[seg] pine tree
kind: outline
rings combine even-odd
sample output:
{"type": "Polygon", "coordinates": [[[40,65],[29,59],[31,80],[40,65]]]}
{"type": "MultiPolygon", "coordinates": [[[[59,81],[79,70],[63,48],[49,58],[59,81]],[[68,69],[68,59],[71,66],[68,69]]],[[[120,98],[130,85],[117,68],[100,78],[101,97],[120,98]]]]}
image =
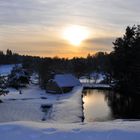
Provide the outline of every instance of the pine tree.
{"type": "Polygon", "coordinates": [[[8,77],[8,84],[9,86],[17,89],[21,87],[26,87],[27,84],[29,84],[30,76],[28,72],[28,71],[17,65],[18,66],[15,66],[11,72],[11,73],[8,77]]]}
{"type": "Polygon", "coordinates": [[[132,27],[128,27],[127,26],[125,35],[121,38],[117,38],[115,42],[114,43],[114,51],[112,54],[112,61],[114,77],[116,79],[117,83],[117,88],[123,91],[132,93],[140,93],[140,54],[140,26],[134,26],[132,27]]]}

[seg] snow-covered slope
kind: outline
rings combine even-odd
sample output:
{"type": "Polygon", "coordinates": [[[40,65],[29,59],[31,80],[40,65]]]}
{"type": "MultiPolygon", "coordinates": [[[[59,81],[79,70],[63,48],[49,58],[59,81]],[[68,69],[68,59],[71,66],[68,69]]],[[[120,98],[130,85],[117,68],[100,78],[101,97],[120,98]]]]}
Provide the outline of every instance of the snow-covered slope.
{"type": "Polygon", "coordinates": [[[82,118],[81,117],[83,116],[82,111],[83,113],[82,108],[82,101],[81,97],[82,93],[82,87],[80,86],[75,87],[72,91],[72,92],[65,94],[63,94],[59,95],[58,101],[53,105],[53,107],[51,115],[51,120],[49,120],[49,121],[57,123],[74,123],[74,122],[76,123],[81,122],[82,118]]]}
{"type": "Polygon", "coordinates": [[[41,109],[41,105],[44,104],[54,104],[55,101],[56,103],[57,98],[57,94],[56,96],[47,94],[46,93],[45,91],[40,89],[39,86],[31,84],[26,88],[22,88],[21,91],[22,94],[19,94],[20,92],[14,89],[9,89],[10,92],[5,96],[1,96],[0,99],[4,102],[0,104],[0,111],[1,113],[0,118],[0,122],[21,121],[42,121],[42,119],[44,116],[44,114],[41,109]]]}
{"type": "Polygon", "coordinates": [[[42,104],[52,104],[53,106],[51,112],[51,117],[46,120],[48,122],[62,123],[66,123],[81,122],[82,110],[82,99],[81,101],[82,88],[81,86],[75,87],[73,91],[69,93],[65,94],[60,94],[56,95],[45,93],[45,91],[40,89],[37,85],[30,84],[27,88],[20,89],[22,94],[19,94],[19,91],[13,89],[9,89],[10,91],[8,95],[6,96],[1,96],[1,100],[3,100],[3,102],[0,106],[0,111],[1,113],[0,118],[0,122],[19,121],[41,121],[44,115],[40,108],[42,104]]]}
{"type": "Polygon", "coordinates": [[[63,124],[45,123],[25,122],[13,122],[11,123],[1,123],[0,126],[0,139],[3,140],[52,140],[139,140],[140,138],[140,122],[105,122],[99,123],[81,124],[83,123],[75,124],[76,123],[70,124],[63,124]]]}
{"type": "Polygon", "coordinates": [[[10,74],[11,71],[15,65],[13,64],[9,65],[0,65],[0,75],[6,75],[10,74]]]}

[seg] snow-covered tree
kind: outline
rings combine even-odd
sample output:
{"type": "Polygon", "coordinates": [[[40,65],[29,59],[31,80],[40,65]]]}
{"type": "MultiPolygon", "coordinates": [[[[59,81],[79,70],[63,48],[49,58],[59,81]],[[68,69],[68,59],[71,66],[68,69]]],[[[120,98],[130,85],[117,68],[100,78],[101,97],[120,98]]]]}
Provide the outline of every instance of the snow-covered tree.
{"type": "Polygon", "coordinates": [[[28,83],[29,85],[30,76],[27,70],[24,69],[20,66],[15,66],[11,72],[11,73],[8,77],[8,85],[17,89],[21,87],[25,87],[28,83]]]}
{"type": "Polygon", "coordinates": [[[0,95],[6,95],[8,92],[6,84],[6,81],[4,77],[2,76],[0,76],[0,95]]]}

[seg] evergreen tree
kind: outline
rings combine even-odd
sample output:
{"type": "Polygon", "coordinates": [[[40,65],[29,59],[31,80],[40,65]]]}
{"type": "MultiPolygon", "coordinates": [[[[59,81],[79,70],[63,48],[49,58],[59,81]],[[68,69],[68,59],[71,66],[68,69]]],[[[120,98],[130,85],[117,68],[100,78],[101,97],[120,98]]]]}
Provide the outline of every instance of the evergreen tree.
{"type": "Polygon", "coordinates": [[[117,38],[115,42],[113,43],[114,45],[114,50],[111,55],[112,55],[112,59],[113,71],[113,75],[117,82],[117,89],[119,89],[123,91],[128,92],[140,93],[140,26],[134,26],[132,27],[128,27],[127,26],[125,35],[121,38],[117,38]]]}
{"type": "Polygon", "coordinates": [[[0,76],[0,95],[6,95],[8,92],[6,84],[6,81],[4,77],[0,76]]]}
{"type": "Polygon", "coordinates": [[[30,76],[30,75],[26,69],[24,69],[20,66],[16,65],[11,72],[11,73],[8,77],[8,85],[11,87],[13,87],[17,89],[21,87],[26,87],[27,84],[29,84],[30,76]]]}
{"type": "Polygon", "coordinates": [[[12,56],[12,51],[8,49],[7,48],[6,55],[8,56],[12,56]]]}

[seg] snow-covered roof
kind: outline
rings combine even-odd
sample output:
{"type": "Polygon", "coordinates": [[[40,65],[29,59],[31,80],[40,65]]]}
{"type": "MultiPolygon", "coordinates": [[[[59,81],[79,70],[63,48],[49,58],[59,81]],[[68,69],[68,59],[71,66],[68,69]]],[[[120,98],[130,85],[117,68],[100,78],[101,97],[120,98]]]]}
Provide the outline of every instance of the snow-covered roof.
{"type": "Polygon", "coordinates": [[[59,85],[57,86],[64,87],[70,87],[77,86],[81,85],[80,81],[74,76],[71,74],[56,74],[54,78],[54,81],[59,85]]]}

